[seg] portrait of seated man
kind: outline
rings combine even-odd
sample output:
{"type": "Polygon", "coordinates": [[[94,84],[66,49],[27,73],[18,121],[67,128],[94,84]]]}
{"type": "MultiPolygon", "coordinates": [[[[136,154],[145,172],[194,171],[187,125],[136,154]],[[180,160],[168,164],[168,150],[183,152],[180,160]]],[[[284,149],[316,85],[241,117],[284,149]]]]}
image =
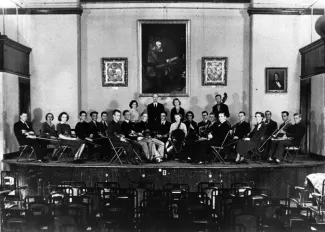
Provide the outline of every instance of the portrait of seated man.
{"type": "Polygon", "coordinates": [[[276,72],[269,78],[269,83],[268,87],[269,86],[268,90],[283,90],[281,91],[285,90],[284,76],[279,74],[280,73],[276,72]]]}
{"type": "Polygon", "coordinates": [[[174,25],[154,24],[149,25],[145,24],[142,27],[142,89],[143,93],[185,93],[186,81],[186,62],[186,46],[185,37],[186,33],[185,28],[185,24],[174,25]]]}

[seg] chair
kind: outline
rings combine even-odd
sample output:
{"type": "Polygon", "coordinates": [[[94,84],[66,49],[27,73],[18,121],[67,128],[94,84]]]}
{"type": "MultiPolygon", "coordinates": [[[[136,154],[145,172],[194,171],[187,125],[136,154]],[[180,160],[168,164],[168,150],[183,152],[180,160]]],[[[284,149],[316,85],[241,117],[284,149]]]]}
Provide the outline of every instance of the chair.
{"type": "Polygon", "coordinates": [[[120,147],[116,146],[116,148],[109,137],[108,138],[109,144],[111,149],[112,149],[114,154],[110,161],[109,160],[109,164],[111,164],[117,161],[119,161],[120,164],[123,164],[121,158],[122,155],[126,153],[125,149],[122,147],[120,147]]]}
{"type": "Polygon", "coordinates": [[[68,162],[68,159],[70,155],[73,155],[71,151],[71,149],[69,145],[63,145],[62,142],[64,140],[60,139],[59,140],[59,145],[58,143],[59,148],[58,152],[61,151],[59,155],[57,160],[59,161],[62,156],[63,156],[66,162],[68,162]]]}
{"type": "Polygon", "coordinates": [[[26,158],[26,162],[28,162],[32,160],[36,160],[36,155],[34,149],[31,145],[20,145],[19,147],[20,153],[18,157],[17,158],[17,162],[19,162],[19,161],[23,156],[24,152],[29,152],[26,158]],[[34,153],[35,159],[31,159],[31,158],[34,153]]]}
{"type": "MultiPolygon", "coordinates": [[[[300,150],[303,140],[304,139],[302,139],[299,145],[300,146],[287,146],[285,149],[285,154],[283,159],[284,161],[292,164],[296,160],[296,156],[299,154],[300,150]]],[[[300,160],[299,161],[300,163],[304,163],[300,160]]]]}
{"type": "Polygon", "coordinates": [[[224,148],[223,146],[228,137],[228,136],[230,132],[231,131],[228,131],[221,145],[219,146],[211,146],[213,153],[215,156],[212,161],[213,162],[214,162],[218,159],[221,163],[225,164],[225,160],[223,158],[220,153],[224,148]]]}
{"type": "Polygon", "coordinates": [[[5,230],[3,231],[25,231],[26,227],[27,227],[26,210],[18,209],[3,209],[2,212],[2,223],[0,223],[4,226],[1,228],[5,230]]]}

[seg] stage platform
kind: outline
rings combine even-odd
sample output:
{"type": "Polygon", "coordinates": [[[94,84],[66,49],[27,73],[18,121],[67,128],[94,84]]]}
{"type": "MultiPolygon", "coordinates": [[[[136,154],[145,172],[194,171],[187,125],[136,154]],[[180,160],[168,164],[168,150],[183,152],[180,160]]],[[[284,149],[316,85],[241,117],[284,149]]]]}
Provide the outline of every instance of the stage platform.
{"type": "Polygon", "coordinates": [[[113,164],[109,165],[104,162],[87,162],[80,164],[53,161],[48,163],[38,163],[34,161],[29,162],[21,161],[17,162],[16,159],[9,159],[3,160],[18,177],[19,186],[28,185],[24,194],[47,194],[47,186],[59,184],[63,181],[80,181],[85,182],[87,186],[94,186],[95,183],[100,181],[119,182],[122,187],[128,187],[130,182],[149,181],[155,183],[156,188],[163,188],[164,183],[185,183],[190,185],[190,191],[197,191],[197,184],[201,182],[223,182],[225,187],[230,187],[231,183],[247,181],[254,181],[257,188],[266,188],[271,189],[273,196],[282,197],[286,197],[290,191],[294,191],[294,186],[299,185],[303,185],[305,177],[311,173],[321,173],[325,172],[325,161],[321,161],[309,158],[305,155],[299,155],[296,162],[292,164],[285,163],[278,165],[266,163],[258,163],[250,162],[247,164],[232,164],[228,162],[226,164],[216,163],[203,165],[184,163],[177,161],[167,161],[160,163],[146,163],[139,165],[125,165],[113,164]]]}

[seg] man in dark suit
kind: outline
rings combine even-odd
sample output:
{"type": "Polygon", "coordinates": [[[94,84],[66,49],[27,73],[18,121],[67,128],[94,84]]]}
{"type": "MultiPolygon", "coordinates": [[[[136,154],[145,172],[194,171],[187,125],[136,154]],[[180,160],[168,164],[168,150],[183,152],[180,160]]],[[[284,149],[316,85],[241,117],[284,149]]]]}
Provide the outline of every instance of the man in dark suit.
{"type": "Polygon", "coordinates": [[[274,73],[273,78],[274,79],[270,80],[269,85],[269,90],[284,90],[285,88],[284,83],[284,79],[280,77],[278,73],[274,73]]]}
{"type": "Polygon", "coordinates": [[[131,163],[136,164],[138,163],[134,160],[133,151],[132,145],[126,140],[120,125],[119,123],[121,116],[121,111],[114,109],[112,115],[113,113],[113,120],[109,123],[107,133],[108,136],[112,142],[114,146],[118,147],[122,147],[125,149],[126,153],[126,162],[128,163],[133,162],[131,163]]]}
{"type": "Polygon", "coordinates": [[[167,122],[167,112],[162,112],[160,117],[161,119],[160,123],[157,129],[157,138],[161,141],[165,143],[167,142],[169,134],[171,124],[168,120],[167,122]]]}
{"type": "Polygon", "coordinates": [[[238,114],[239,122],[237,123],[232,127],[231,134],[232,135],[234,140],[238,140],[243,138],[249,134],[250,132],[250,125],[249,123],[245,121],[246,117],[246,113],[242,111],[241,110],[238,114]]]}
{"type": "Polygon", "coordinates": [[[218,116],[220,112],[225,113],[225,115],[228,119],[230,115],[229,112],[228,106],[226,104],[222,103],[221,95],[219,94],[218,93],[215,97],[217,104],[213,106],[212,111],[214,112],[216,117],[218,117],[218,116]]]}
{"type": "Polygon", "coordinates": [[[16,137],[19,144],[20,145],[29,145],[33,147],[38,162],[44,162],[44,156],[46,153],[46,151],[37,140],[34,132],[32,128],[31,124],[27,123],[27,112],[22,112],[20,115],[20,121],[16,122],[14,125],[14,133],[16,137]]]}
{"type": "Polygon", "coordinates": [[[194,158],[198,163],[199,164],[203,164],[203,162],[207,160],[206,154],[208,150],[212,146],[221,146],[222,143],[225,139],[230,129],[231,128],[229,123],[228,122],[224,112],[220,112],[219,115],[218,120],[219,118],[219,123],[214,123],[211,128],[210,126],[210,131],[208,135],[208,139],[206,140],[200,141],[196,143],[195,148],[195,153],[196,157],[194,158]]]}
{"type": "Polygon", "coordinates": [[[92,140],[90,141],[94,144],[98,144],[100,147],[100,158],[102,159],[109,156],[110,152],[109,142],[108,141],[106,137],[105,139],[105,134],[103,134],[101,133],[102,127],[101,123],[100,123],[97,121],[98,117],[98,112],[94,111],[90,113],[90,115],[92,120],[88,123],[89,125],[89,131],[90,137],[92,140]]]}
{"type": "Polygon", "coordinates": [[[264,113],[260,112],[256,112],[255,114],[255,118],[257,123],[254,128],[253,130],[245,140],[241,141],[239,141],[236,148],[237,154],[237,156],[235,162],[237,163],[246,162],[245,158],[244,157],[247,153],[249,151],[260,146],[261,141],[265,135],[266,130],[266,126],[264,122],[263,123],[264,113]]]}
{"type": "Polygon", "coordinates": [[[108,127],[108,113],[104,111],[101,114],[100,130],[100,133],[105,136],[106,136],[107,131],[108,127]]]}
{"type": "Polygon", "coordinates": [[[288,128],[288,129],[284,134],[284,140],[272,140],[270,149],[269,153],[269,157],[273,157],[275,159],[275,163],[278,164],[280,163],[280,160],[283,155],[286,146],[294,146],[299,147],[299,146],[306,131],[306,129],[304,125],[301,121],[301,115],[295,112],[294,116],[294,120],[295,124],[288,128]],[[288,139],[288,138],[292,138],[293,139],[288,139]]]}
{"type": "Polygon", "coordinates": [[[130,120],[131,118],[131,114],[128,110],[124,110],[123,113],[124,120],[121,125],[121,128],[125,137],[130,140],[127,141],[130,142],[133,148],[134,148],[138,155],[141,155],[143,150],[144,155],[143,158],[149,157],[149,148],[146,142],[141,140],[138,140],[138,137],[135,131],[136,130],[135,127],[136,124],[130,120]]]}
{"type": "MultiPolygon", "coordinates": [[[[270,137],[277,129],[277,123],[271,119],[272,115],[272,113],[268,110],[266,111],[265,112],[265,120],[264,122],[266,126],[266,130],[264,138],[264,141],[270,137]]],[[[264,149],[263,154],[262,154],[264,158],[267,157],[270,147],[271,143],[270,139],[269,142],[268,140],[264,146],[264,149]]]]}
{"type": "Polygon", "coordinates": [[[211,123],[209,119],[209,115],[207,111],[203,111],[202,114],[202,121],[198,123],[198,128],[200,137],[204,137],[205,130],[209,127],[210,123],[211,123]]]}
{"type": "Polygon", "coordinates": [[[160,123],[160,115],[165,111],[164,108],[163,104],[159,103],[158,100],[158,94],[153,94],[153,103],[149,104],[147,107],[147,111],[149,119],[148,120],[149,126],[152,132],[153,131],[157,131],[158,128],[160,123]]]}

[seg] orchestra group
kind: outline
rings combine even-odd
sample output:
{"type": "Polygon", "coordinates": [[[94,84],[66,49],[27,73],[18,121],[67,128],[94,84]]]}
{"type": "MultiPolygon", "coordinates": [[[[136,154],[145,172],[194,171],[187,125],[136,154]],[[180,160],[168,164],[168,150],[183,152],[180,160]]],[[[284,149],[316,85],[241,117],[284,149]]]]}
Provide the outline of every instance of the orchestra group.
{"type": "Polygon", "coordinates": [[[196,164],[202,164],[211,162],[213,155],[211,146],[216,146],[222,150],[221,154],[224,159],[237,164],[247,162],[247,154],[251,151],[258,152],[261,157],[267,161],[278,164],[283,158],[284,149],[288,146],[299,146],[305,133],[305,127],[301,120],[301,115],[297,113],[293,114],[293,122],[291,122],[288,111],[281,112],[283,123],[278,127],[277,123],[271,119],[272,115],[270,111],[255,113],[256,124],[252,130],[246,119],[246,113],[242,111],[238,113],[238,122],[232,127],[227,120],[229,113],[228,106],[224,104],[221,95],[215,95],[216,103],[209,114],[206,110],[202,112],[202,120],[198,123],[194,120],[195,116],[192,111],[186,112],[181,106],[181,102],[177,97],[173,101],[173,107],[170,114],[171,123],[167,119],[167,115],[163,104],[159,103],[159,97],[156,93],[152,95],[153,102],[147,106],[147,110],[139,114],[137,100],[132,100],[129,105],[130,109],[122,111],[115,109],[112,113],[113,120],[108,122],[108,112],[91,112],[89,123],[87,119],[87,114],[84,110],[79,113],[79,121],[75,126],[74,134],[69,124],[69,115],[65,112],[60,113],[58,117],[59,122],[55,129],[53,122],[55,116],[51,113],[47,113],[40,132],[40,136],[36,136],[32,127],[27,121],[27,112],[21,112],[20,119],[14,126],[14,133],[20,145],[29,145],[33,147],[38,161],[43,163],[48,144],[56,145],[51,156],[54,160],[58,155],[61,146],[66,146],[70,148],[76,162],[81,160],[84,149],[88,148],[88,160],[94,160],[95,149],[99,150],[100,156],[95,158],[106,161],[110,161],[114,155],[114,147],[123,147],[125,163],[139,164],[140,161],[153,162],[160,162],[164,160],[173,159],[196,164]],[[123,115],[123,121],[120,120],[123,115]]]}

